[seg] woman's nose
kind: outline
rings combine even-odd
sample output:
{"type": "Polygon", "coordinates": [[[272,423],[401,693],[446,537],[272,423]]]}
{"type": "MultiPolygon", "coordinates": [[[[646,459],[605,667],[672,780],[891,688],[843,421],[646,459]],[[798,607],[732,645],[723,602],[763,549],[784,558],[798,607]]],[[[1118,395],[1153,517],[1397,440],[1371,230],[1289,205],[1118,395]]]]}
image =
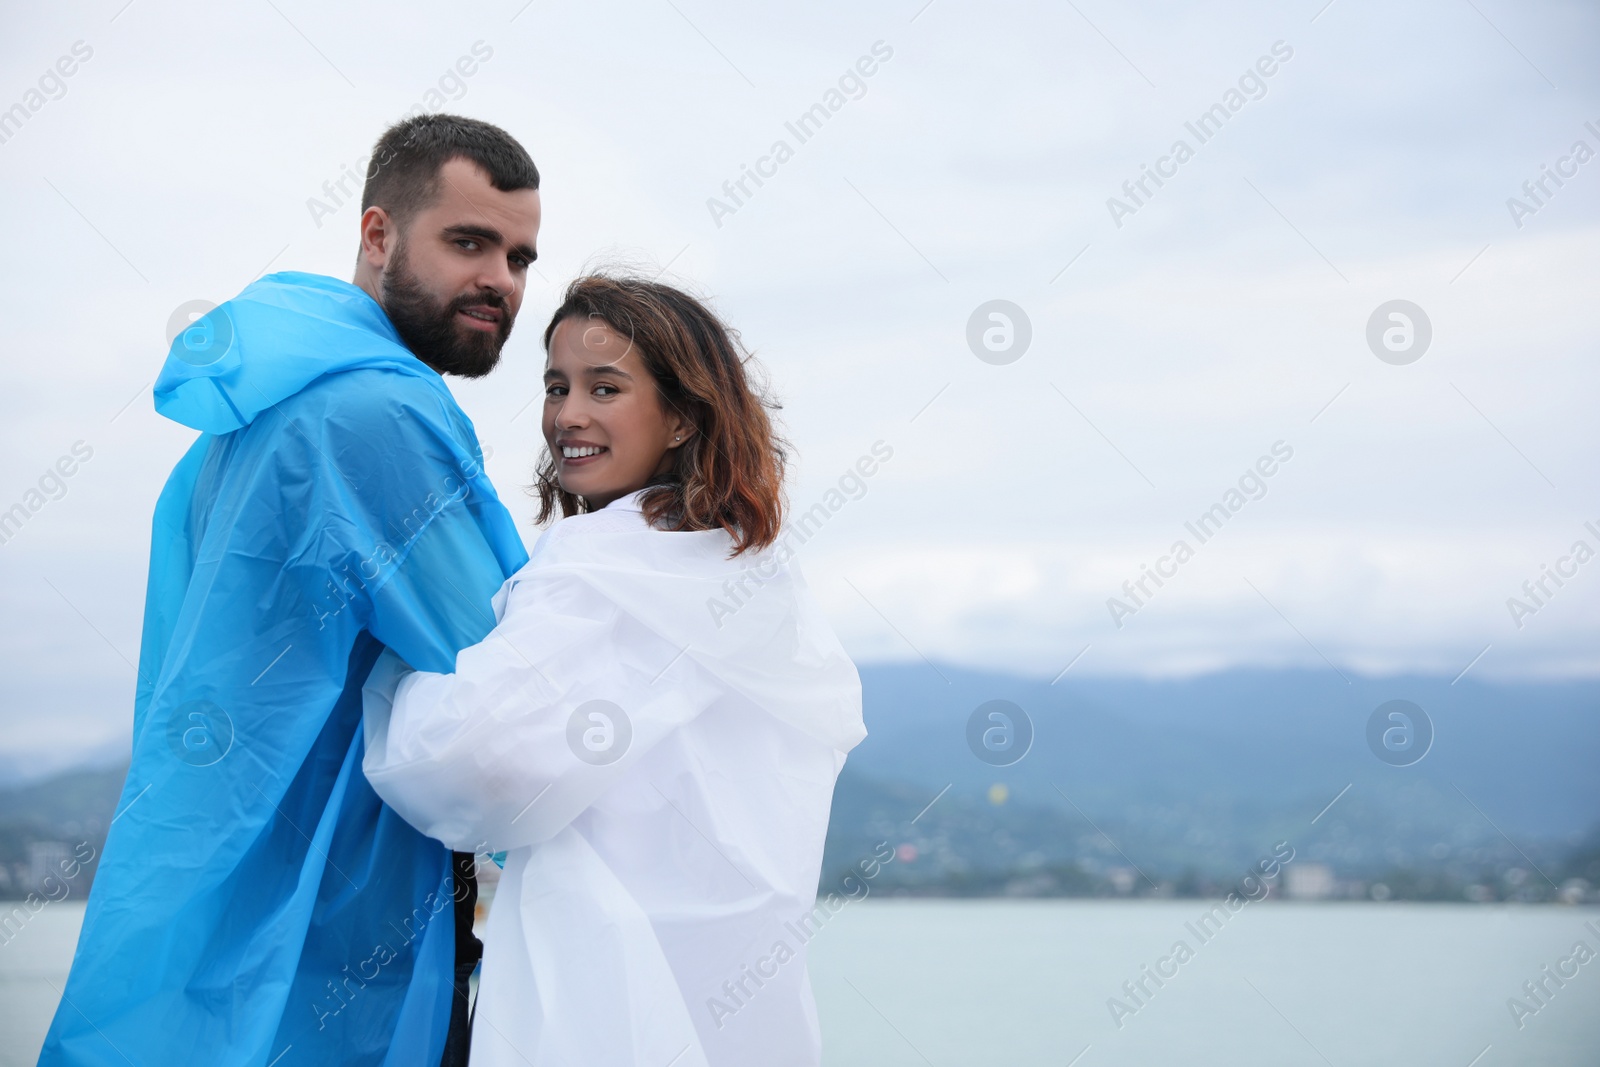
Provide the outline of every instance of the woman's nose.
{"type": "Polygon", "coordinates": [[[588,423],[587,414],[582,404],[568,399],[561,404],[555,415],[555,421],[558,426],[564,429],[573,429],[580,428],[588,423]]]}

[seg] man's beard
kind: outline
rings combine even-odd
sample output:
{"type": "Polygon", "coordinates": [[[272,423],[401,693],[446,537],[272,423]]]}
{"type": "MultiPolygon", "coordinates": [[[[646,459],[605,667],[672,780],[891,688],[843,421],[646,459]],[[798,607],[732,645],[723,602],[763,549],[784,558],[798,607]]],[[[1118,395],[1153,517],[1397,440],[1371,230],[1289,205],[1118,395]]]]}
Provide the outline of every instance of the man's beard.
{"type": "Polygon", "coordinates": [[[384,269],[382,280],[384,309],[406,347],[419,359],[439,373],[475,378],[489,374],[498,363],[502,348],[512,328],[513,316],[502,296],[490,290],[461,295],[442,306],[431,297],[410,268],[403,240],[384,269]],[[502,315],[495,332],[464,329],[457,321],[457,314],[462,308],[479,305],[497,308],[502,315]]]}

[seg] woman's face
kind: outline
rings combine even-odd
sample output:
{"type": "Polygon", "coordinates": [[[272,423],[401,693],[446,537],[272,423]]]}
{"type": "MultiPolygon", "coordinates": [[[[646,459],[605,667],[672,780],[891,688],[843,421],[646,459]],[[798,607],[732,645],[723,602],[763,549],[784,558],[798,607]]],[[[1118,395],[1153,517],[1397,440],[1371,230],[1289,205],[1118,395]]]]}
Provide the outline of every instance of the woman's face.
{"type": "Polygon", "coordinates": [[[552,335],[545,378],[546,395],[541,426],[562,490],[584,498],[591,509],[598,509],[642,487],[671,468],[673,450],[688,441],[693,427],[663,405],[655,379],[645,365],[636,347],[599,319],[570,316],[561,320],[552,335]]]}

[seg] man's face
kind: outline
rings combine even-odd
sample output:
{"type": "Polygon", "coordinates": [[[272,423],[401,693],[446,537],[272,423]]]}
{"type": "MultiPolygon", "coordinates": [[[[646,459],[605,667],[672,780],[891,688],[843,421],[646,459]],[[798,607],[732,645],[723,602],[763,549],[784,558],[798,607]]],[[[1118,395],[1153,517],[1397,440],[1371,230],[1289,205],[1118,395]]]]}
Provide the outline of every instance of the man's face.
{"type": "Polygon", "coordinates": [[[437,199],[419,211],[397,235],[382,269],[381,302],[405,345],[421,360],[441,373],[480,378],[495,367],[525,294],[527,273],[534,258],[540,218],[540,199],[537,190],[502,191],[494,188],[486,174],[469,160],[455,158],[441,167],[437,199]]]}

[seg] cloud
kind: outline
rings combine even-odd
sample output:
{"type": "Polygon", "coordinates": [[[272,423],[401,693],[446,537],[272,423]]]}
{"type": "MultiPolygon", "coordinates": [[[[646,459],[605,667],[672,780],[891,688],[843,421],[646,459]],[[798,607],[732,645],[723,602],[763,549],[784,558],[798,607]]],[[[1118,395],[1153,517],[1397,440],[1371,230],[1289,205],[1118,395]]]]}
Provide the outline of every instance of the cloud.
{"type": "Polygon", "coordinates": [[[1504,602],[1596,519],[1594,346],[1599,169],[1588,165],[1519,231],[1503,201],[1584,133],[1581,101],[1595,99],[1594,10],[1574,3],[1489,12],[1504,37],[1469,9],[1289,11],[1270,4],[1165,12],[1011,4],[884,14],[840,4],[793,13],[696,7],[692,26],[670,8],[387,9],[382,26],[333,9],[134,6],[116,16],[34,8],[15,17],[4,68],[21,87],[79,38],[95,58],[0,151],[0,220],[17,251],[0,270],[9,382],[0,395],[0,498],[15,499],[75,440],[93,445],[96,459],[0,553],[0,632],[10,746],[38,747],[127,730],[153,499],[191,435],[152,414],[148,394],[171,310],[189,299],[225,300],[266,266],[349,274],[355,212],[312,221],[304,207],[479,39],[494,50],[460,105],[521,135],[546,175],[541,261],[502,372],[457,390],[494,455],[488,469],[522,522],[537,430],[523,408],[538,389],[540,329],[564,281],[601,252],[652,261],[714,296],[768,368],[798,453],[791,498],[810,501],[877,439],[894,447],[895,461],[804,551],[806,569],[855,653],[864,658],[926,656],[1052,674],[1091,644],[1074,670],[1162,674],[1268,662],[1453,672],[1490,644],[1475,672],[1592,673],[1600,574],[1582,573],[1519,632],[1504,602]],[[1121,631],[1104,604],[1278,439],[1297,459],[1121,631]],[[704,202],[880,38],[895,56],[739,213],[713,226],[704,202]],[[1114,227],[1104,203],[1280,38],[1295,56],[1139,213],[1114,227]],[[1397,297],[1417,302],[1433,320],[1433,349],[1405,368],[1379,362],[1363,340],[1372,309],[1397,297]],[[991,299],[1015,301],[1032,319],[1031,349],[1007,367],[982,363],[965,347],[967,316],[991,299]]]}

